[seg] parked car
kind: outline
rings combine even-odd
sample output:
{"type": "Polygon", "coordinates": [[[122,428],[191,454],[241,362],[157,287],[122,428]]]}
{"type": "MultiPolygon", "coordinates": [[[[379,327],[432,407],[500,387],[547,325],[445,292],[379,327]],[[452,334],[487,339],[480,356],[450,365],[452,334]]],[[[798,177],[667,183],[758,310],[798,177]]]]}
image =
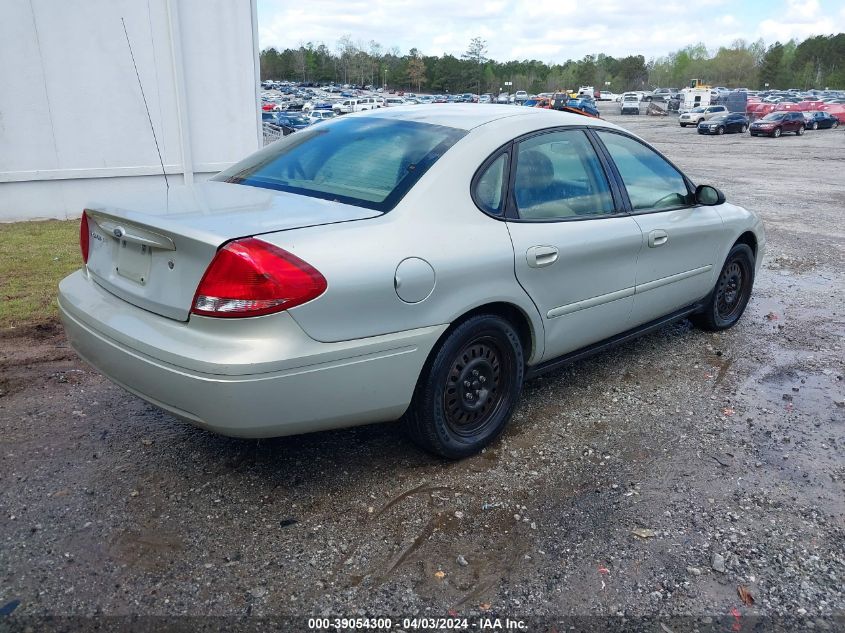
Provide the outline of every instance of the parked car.
{"type": "Polygon", "coordinates": [[[79,235],[84,267],[61,281],[58,302],[69,343],[85,360],[137,396],[197,426],[230,436],[271,437],[400,418],[412,438],[426,449],[451,459],[479,452],[503,431],[517,404],[524,380],[686,316],[707,331],[732,328],[746,308],[766,244],[760,217],[731,203],[713,186],[697,185],[650,145],[607,121],[542,109],[457,105],[449,108],[383,109],[340,117],[267,146],[205,182],[142,194],[125,193],[84,209],[79,235]]]}
{"type": "Polygon", "coordinates": [[[678,94],[678,90],[667,88],[658,88],[653,91],[652,96],[652,100],[655,101],[668,102],[673,96],[678,94]]]}
{"type": "Polygon", "coordinates": [[[478,103],[483,104],[488,104],[493,103],[493,98],[492,94],[486,93],[479,96],[478,103]]]}
{"type": "Polygon", "coordinates": [[[510,97],[511,96],[507,93],[500,93],[497,98],[497,103],[501,104],[505,104],[509,103],[510,97]]]}
{"type": "Polygon", "coordinates": [[[522,105],[526,107],[544,108],[547,109],[551,108],[552,106],[551,100],[548,98],[538,97],[536,98],[531,98],[523,102],[522,105]]]}
{"type": "Polygon", "coordinates": [[[685,127],[690,124],[696,126],[702,121],[707,120],[721,114],[728,113],[727,107],[723,105],[712,105],[704,107],[698,107],[684,113],[679,116],[679,123],[681,127],[685,127]]]}
{"type": "Polygon", "coordinates": [[[599,91],[599,95],[597,100],[602,101],[615,101],[620,96],[610,91],[599,91]]]}
{"type": "Polygon", "coordinates": [[[752,123],[749,129],[751,136],[763,135],[777,138],[786,132],[793,132],[799,136],[804,134],[806,127],[805,119],[802,112],[798,111],[776,111],[768,114],[764,117],[752,123]]]}
{"type": "Polygon", "coordinates": [[[288,111],[276,113],[276,119],[279,124],[289,126],[295,130],[299,130],[308,127],[311,123],[306,115],[304,115],[300,112],[293,112],[288,111]]]}
{"type": "Polygon", "coordinates": [[[707,121],[702,121],[698,124],[697,129],[699,134],[716,134],[721,135],[727,133],[738,132],[743,133],[748,130],[750,123],[749,118],[743,113],[727,113],[714,116],[707,121]]]}
{"type": "Polygon", "coordinates": [[[640,114],[640,99],[638,94],[634,93],[625,93],[622,98],[620,109],[620,114],[640,114]]]}
{"type": "Polygon", "coordinates": [[[332,110],[316,109],[311,111],[308,115],[308,119],[311,124],[321,121],[330,119],[335,117],[336,115],[332,110]]]}
{"type": "Polygon", "coordinates": [[[528,95],[526,91],[521,90],[514,92],[514,101],[519,104],[528,99],[528,95]]]}
{"type": "Polygon", "coordinates": [[[817,111],[813,112],[804,112],[805,122],[806,128],[812,130],[832,128],[838,127],[839,123],[838,119],[826,111],[817,111]]]}

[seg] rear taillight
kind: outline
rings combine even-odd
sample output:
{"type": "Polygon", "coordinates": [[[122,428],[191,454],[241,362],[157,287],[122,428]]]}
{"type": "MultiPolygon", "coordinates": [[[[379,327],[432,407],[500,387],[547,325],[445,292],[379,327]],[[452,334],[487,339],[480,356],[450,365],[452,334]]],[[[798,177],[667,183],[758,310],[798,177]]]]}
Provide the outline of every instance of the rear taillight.
{"type": "Polygon", "coordinates": [[[253,238],[246,238],[228,243],[218,251],[201,280],[195,295],[192,308],[194,314],[217,317],[247,317],[264,315],[281,311],[304,303],[321,295],[327,288],[327,281],[316,269],[290,253],[263,241],[253,238]]]}
{"type": "Polygon", "coordinates": [[[87,265],[87,263],[89,256],[89,242],[90,236],[88,222],[87,213],[83,212],[81,219],[79,239],[83,263],[87,265]]]}

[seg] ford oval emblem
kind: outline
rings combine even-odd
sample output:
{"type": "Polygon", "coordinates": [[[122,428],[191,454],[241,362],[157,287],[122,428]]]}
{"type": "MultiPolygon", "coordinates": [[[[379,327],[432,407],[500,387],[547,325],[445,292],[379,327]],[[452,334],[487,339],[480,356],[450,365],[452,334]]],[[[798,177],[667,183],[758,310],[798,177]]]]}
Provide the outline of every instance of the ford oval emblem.
{"type": "Polygon", "coordinates": [[[114,237],[121,238],[124,234],[124,230],[120,227],[118,227],[113,230],[114,237]]]}

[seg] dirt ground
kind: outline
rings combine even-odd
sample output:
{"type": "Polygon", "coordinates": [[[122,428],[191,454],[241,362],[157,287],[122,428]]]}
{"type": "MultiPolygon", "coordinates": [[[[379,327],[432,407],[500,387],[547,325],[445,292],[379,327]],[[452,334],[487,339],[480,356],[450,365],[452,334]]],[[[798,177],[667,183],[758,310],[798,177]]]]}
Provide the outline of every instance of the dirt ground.
{"type": "Polygon", "coordinates": [[[667,631],[682,616],[735,624],[797,616],[818,630],[845,628],[845,324],[844,135],[841,128],[773,139],[734,135],[706,137],[678,126],[676,119],[607,115],[655,145],[697,181],[717,184],[731,201],[760,211],[766,222],[768,250],[747,312],[737,327],[720,335],[696,331],[686,321],[529,383],[510,429],[500,441],[475,458],[448,464],[420,452],[391,424],[266,441],[232,440],[196,430],[117,388],[77,359],[56,327],[4,332],[0,345],[0,612],[22,616],[68,615],[321,616],[622,616],[630,622],[656,615],[667,631]]]}

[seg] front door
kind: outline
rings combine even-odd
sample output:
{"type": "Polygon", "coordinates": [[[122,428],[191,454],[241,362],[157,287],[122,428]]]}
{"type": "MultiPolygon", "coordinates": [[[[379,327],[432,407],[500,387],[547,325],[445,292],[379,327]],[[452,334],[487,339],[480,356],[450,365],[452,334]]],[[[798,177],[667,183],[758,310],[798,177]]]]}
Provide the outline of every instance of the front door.
{"type": "Polygon", "coordinates": [[[630,326],[637,326],[688,306],[703,298],[712,288],[717,247],[725,238],[722,220],[715,207],[694,206],[693,196],[683,176],[661,155],[637,140],[625,135],[608,131],[595,131],[598,137],[607,149],[622,180],[629,200],[631,213],[642,233],[642,249],[636,263],[636,287],[630,326]]]}

